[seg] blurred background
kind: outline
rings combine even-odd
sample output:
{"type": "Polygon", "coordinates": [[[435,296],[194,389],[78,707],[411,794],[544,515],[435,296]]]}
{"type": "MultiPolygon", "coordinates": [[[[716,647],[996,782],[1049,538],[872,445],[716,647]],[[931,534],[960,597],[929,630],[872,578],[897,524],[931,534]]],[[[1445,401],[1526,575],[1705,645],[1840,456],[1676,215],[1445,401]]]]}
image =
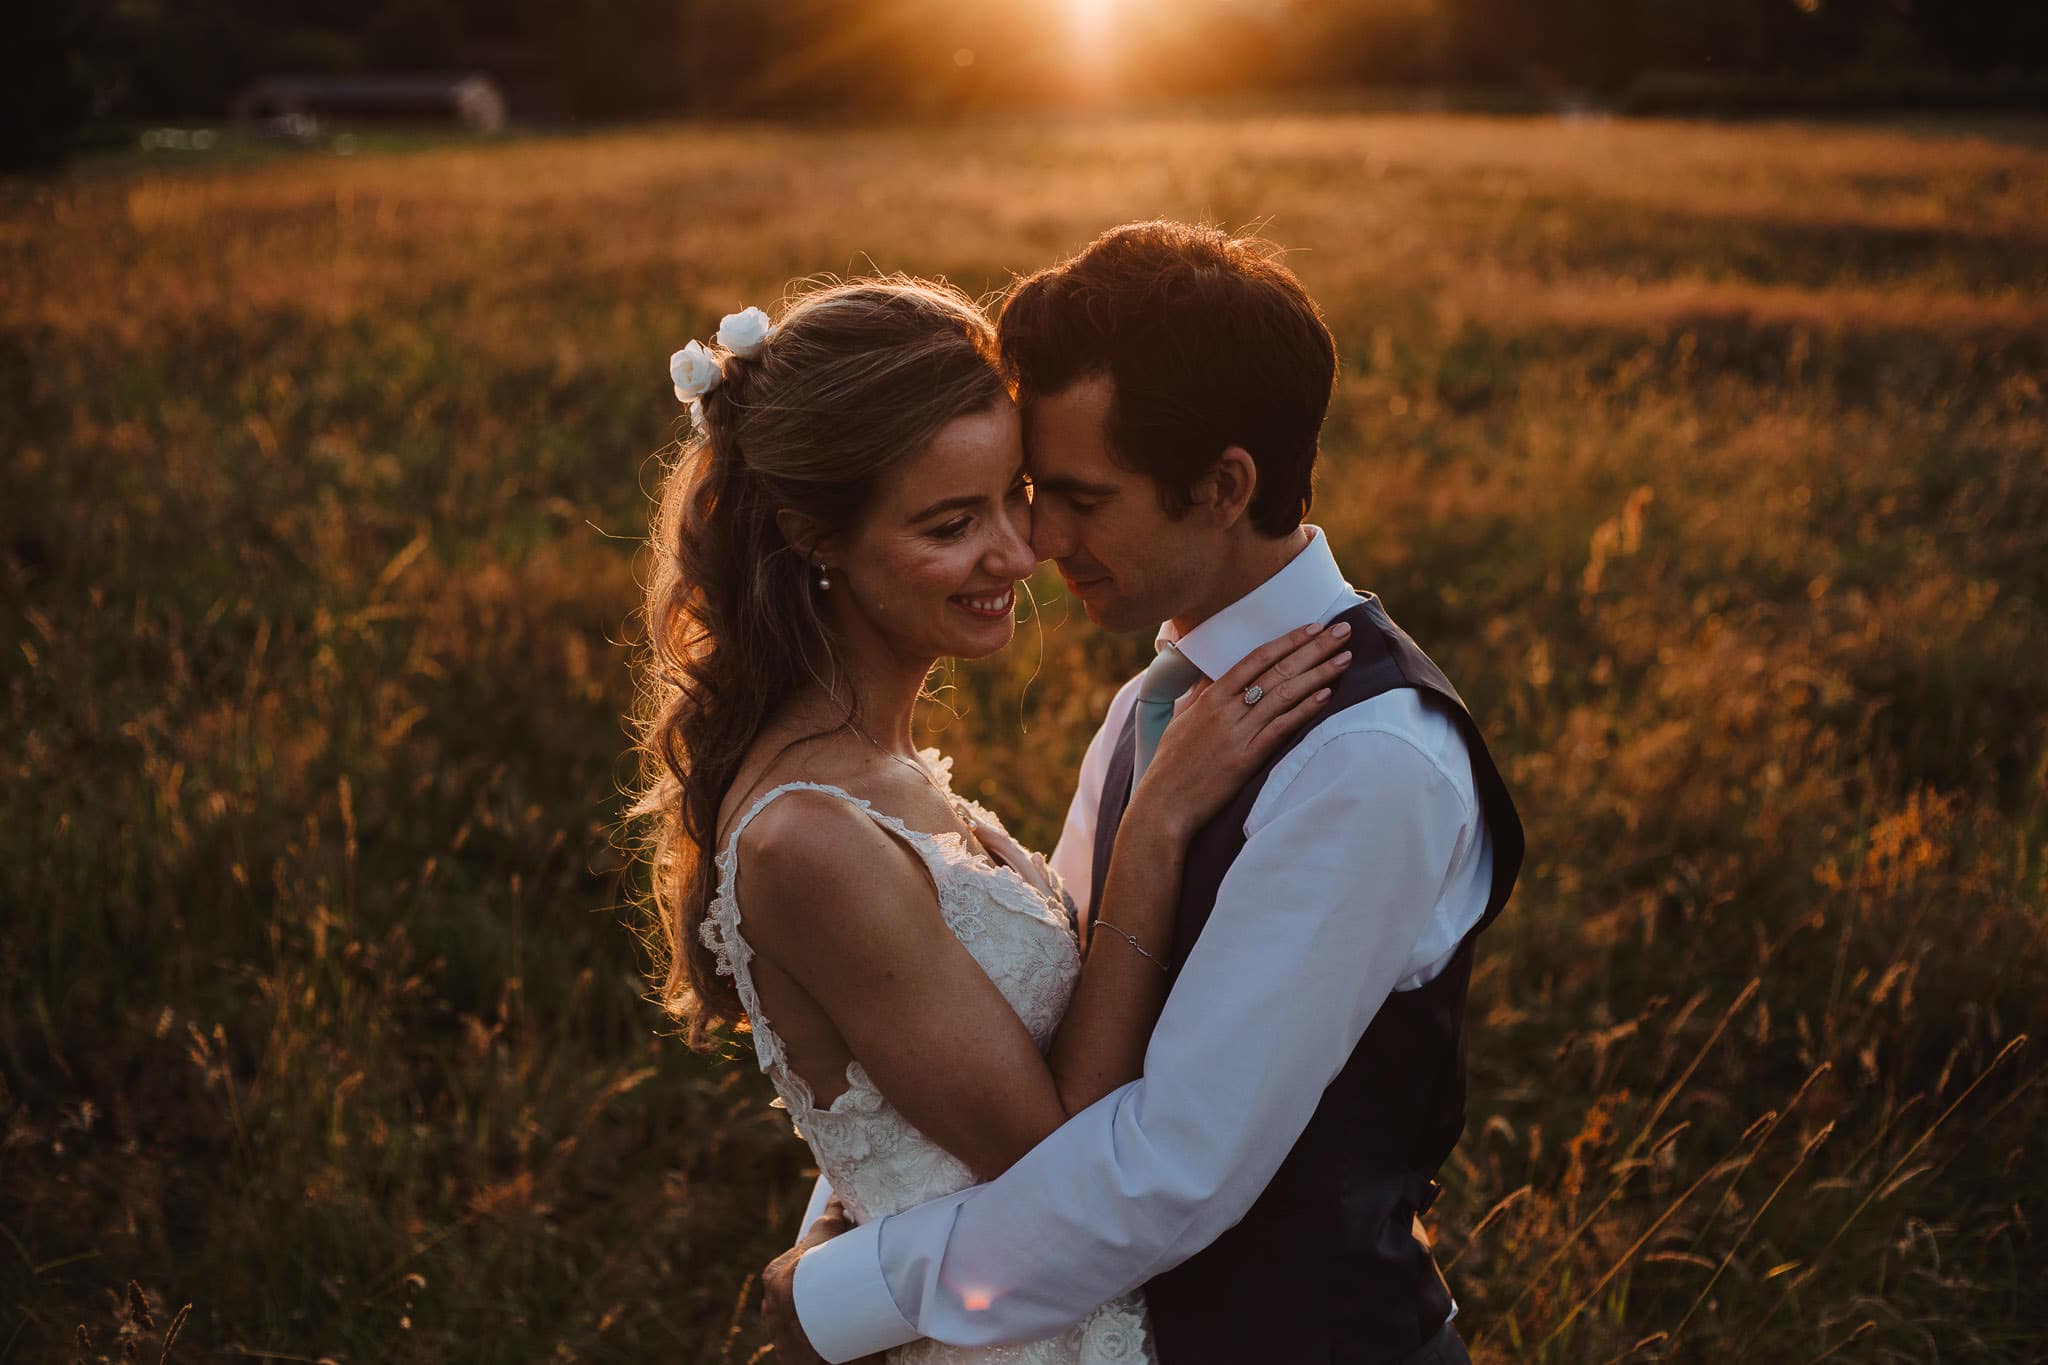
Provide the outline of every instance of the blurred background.
{"type": "MultiPolygon", "coordinates": [[[[647,506],[678,428],[667,354],[822,271],[939,274],[984,297],[1123,220],[1166,215],[1264,231],[1322,304],[1342,355],[1314,513],[1344,563],[1447,668],[1487,730],[1529,824],[1531,861],[1473,979],[1471,1121],[1431,1220],[1480,1361],[2035,1361],[2045,1338],[2043,983],[2048,967],[2048,142],[2040,5],[1804,0],[959,3],[167,5],[131,1],[32,8],[12,21],[0,263],[0,1360],[758,1360],[754,1272],[789,1241],[811,1173],[741,1034],[692,1055],[649,1004],[622,819],[647,506]]],[[[1085,739],[1148,645],[1094,631],[1044,573],[1005,654],[941,668],[920,727],[1026,842],[1050,847],[1085,739]]]]}
{"type": "Polygon", "coordinates": [[[775,0],[743,6],[712,0],[592,0],[569,7],[532,0],[373,0],[369,1],[88,0],[33,8],[14,28],[6,165],[48,164],[75,147],[119,143],[138,121],[257,113],[260,82],[290,74],[365,112],[378,81],[399,72],[482,76],[512,118],[526,123],[853,111],[900,116],[1282,94],[1507,108],[1567,105],[1640,112],[2039,107],[2048,102],[2048,11],[2020,0],[1272,0],[775,0]]]}

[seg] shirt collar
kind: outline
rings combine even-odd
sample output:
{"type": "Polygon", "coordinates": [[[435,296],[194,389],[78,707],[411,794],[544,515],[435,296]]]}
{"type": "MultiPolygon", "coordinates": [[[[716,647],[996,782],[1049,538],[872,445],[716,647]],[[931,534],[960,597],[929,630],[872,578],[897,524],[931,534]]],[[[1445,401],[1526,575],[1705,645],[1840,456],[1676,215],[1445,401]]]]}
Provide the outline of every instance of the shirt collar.
{"type": "Polygon", "coordinates": [[[1172,644],[1210,680],[1221,676],[1253,650],[1288,631],[1325,618],[1339,598],[1354,595],[1330,551],[1326,537],[1317,526],[1308,525],[1311,540],[1286,565],[1256,587],[1181,637],[1170,621],[1160,626],[1154,645],[1157,650],[1172,644]]]}

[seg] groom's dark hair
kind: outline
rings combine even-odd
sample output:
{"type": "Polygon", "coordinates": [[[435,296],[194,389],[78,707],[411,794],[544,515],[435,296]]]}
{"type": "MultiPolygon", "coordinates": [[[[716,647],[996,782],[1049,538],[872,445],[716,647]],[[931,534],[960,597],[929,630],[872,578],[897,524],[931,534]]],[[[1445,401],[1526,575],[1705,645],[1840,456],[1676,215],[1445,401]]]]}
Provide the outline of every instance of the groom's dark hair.
{"type": "Polygon", "coordinates": [[[1114,391],[1104,433],[1116,460],[1156,480],[1169,510],[1179,515],[1191,504],[1192,489],[1229,445],[1245,448],[1258,468],[1258,484],[1248,513],[1254,527],[1269,536],[1285,535],[1300,525],[1310,505],[1319,431],[1329,405],[1336,373],[1335,344],[1316,306],[1270,243],[1211,227],[1156,220],[1112,228],[1071,259],[1017,282],[998,320],[1002,362],[1022,404],[1062,392],[1076,382],[1107,375],[1114,391]]]}

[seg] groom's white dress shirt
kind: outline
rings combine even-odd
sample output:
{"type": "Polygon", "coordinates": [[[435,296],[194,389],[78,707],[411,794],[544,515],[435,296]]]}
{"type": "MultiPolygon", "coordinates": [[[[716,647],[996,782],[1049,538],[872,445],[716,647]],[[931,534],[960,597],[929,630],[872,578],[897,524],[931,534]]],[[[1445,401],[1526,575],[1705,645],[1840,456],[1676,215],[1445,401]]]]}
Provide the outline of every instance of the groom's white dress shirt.
{"type": "MultiPolygon", "coordinates": [[[[1175,984],[1149,1044],[1142,1075],[1072,1118],[996,1180],[866,1224],[805,1253],[795,1272],[795,1305],[806,1335],[827,1361],[842,1362],[924,1336],[968,1346],[1054,1337],[1099,1305],[1194,1255],[1244,1216],[1293,1146],[1388,994],[1433,980],[1485,910],[1493,865],[1465,743],[1452,722],[1405,687],[1355,704],[1319,725],[1273,769],[1245,822],[1246,843],[1221,884],[1212,914],[1175,984]]],[[[1359,602],[1317,529],[1309,545],[1267,581],[1175,643],[1212,680],[1264,642],[1311,621],[1327,621],[1359,602]]],[[[1135,677],[1120,690],[1089,747],[1053,863],[1086,913],[1101,784],[1136,692],[1135,677]]],[[[822,1181],[805,1224],[823,1202],[822,1181]]]]}

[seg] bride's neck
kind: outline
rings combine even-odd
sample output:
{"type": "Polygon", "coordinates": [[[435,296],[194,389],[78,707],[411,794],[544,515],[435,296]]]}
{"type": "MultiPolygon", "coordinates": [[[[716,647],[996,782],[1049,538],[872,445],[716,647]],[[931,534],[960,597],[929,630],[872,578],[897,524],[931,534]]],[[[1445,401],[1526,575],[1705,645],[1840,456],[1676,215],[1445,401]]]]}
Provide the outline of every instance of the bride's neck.
{"type": "Polygon", "coordinates": [[[795,708],[820,726],[834,726],[851,721],[865,736],[886,753],[912,759],[917,751],[911,733],[916,704],[936,658],[910,662],[870,649],[848,646],[841,649],[837,676],[807,683],[792,701],[795,708]]]}

